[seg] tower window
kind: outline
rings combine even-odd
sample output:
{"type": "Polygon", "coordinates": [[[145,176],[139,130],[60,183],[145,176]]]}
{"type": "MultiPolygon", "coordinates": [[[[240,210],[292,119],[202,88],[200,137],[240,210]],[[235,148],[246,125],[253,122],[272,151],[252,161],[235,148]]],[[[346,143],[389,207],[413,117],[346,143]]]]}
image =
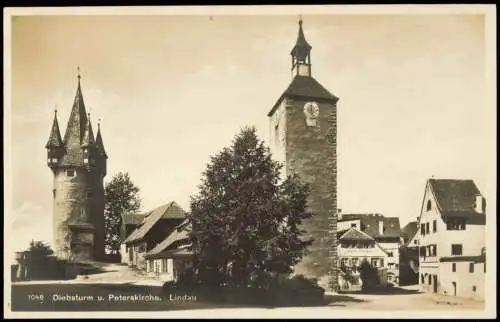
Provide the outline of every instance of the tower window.
{"type": "Polygon", "coordinates": [[[53,189],[52,193],[53,191],[53,198],[57,197],[56,196],[56,189],[53,189]]]}
{"type": "Polygon", "coordinates": [[[72,177],[76,176],[76,171],[73,169],[68,169],[67,171],[66,169],[66,174],[68,177],[72,177]]]}
{"type": "Polygon", "coordinates": [[[437,232],[437,220],[433,220],[433,232],[437,232]]]}
{"type": "Polygon", "coordinates": [[[469,263],[469,271],[470,273],[474,273],[474,263],[469,263]]]}
{"type": "Polygon", "coordinates": [[[452,263],[452,272],[456,272],[456,263],[452,263]]]}
{"type": "Polygon", "coordinates": [[[431,205],[432,207],[431,202],[432,201],[428,200],[427,205],[426,209],[427,207],[427,211],[430,211],[431,209],[431,205]]]}

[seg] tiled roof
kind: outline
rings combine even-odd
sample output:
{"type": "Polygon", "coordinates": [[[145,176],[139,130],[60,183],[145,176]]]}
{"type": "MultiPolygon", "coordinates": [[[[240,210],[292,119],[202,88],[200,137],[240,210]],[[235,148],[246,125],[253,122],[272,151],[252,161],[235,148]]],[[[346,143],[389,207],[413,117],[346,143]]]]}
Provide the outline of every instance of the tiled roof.
{"type": "Polygon", "coordinates": [[[56,110],[54,117],[53,123],[50,135],[48,141],[46,145],[46,148],[57,147],[61,147],[63,144],[61,136],[57,118],[57,112],[56,110]]]}
{"type": "Polygon", "coordinates": [[[100,129],[100,123],[98,123],[98,129],[96,139],[96,145],[98,149],[99,152],[106,158],[107,158],[107,155],[104,146],[100,129]]]}
{"type": "Polygon", "coordinates": [[[362,231],[375,238],[382,237],[401,237],[401,232],[399,218],[397,217],[385,217],[380,214],[342,214],[342,219],[339,221],[356,220],[360,220],[361,228],[362,231]],[[384,230],[382,234],[380,234],[379,227],[379,222],[382,221],[384,230]]]}
{"type": "Polygon", "coordinates": [[[89,117],[88,119],[85,128],[81,146],[84,147],[90,146],[95,144],[95,140],[91,122],[89,117]]]}
{"type": "Polygon", "coordinates": [[[80,82],[78,82],[78,86],[70,116],[68,122],[64,138],[64,143],[66,147],[66,153],[62,158],[61,165],[66,166],[83,166],[83,153],[81,147],[82,140],[87,122],[87,116],[85,106],[81,89],[80,82]]]}
{"type": "Polygon", "coordinates": [[[401,233],[403,237],[409,240],[410,239],[414,236],[418,229],[418,226],[416,221],[411,221],[413,222],[409,222],[406,226],[401,229],[401,233]]]}
{"type": "Polygon", "coordinates": [[[158,254],[148,257],[151,258],[174,258],[185,257],[189,258],[193,256],[193,252],[188,248],[174,248],[176,249],[167,250],[158,254]]]}
{"type": "Polygon", "coordinates": [[[268,114],[268,116],[271,116],[285,97],[295,98],[316,99],[330,101],[335,102],[339,99],[332,94],[326,89],[316,80],[310,76],[306,76],[296,75],[288,87],[283,93],[277,101],[271,110],[268,114]]]}
{"type": "Polygon", "coordinates": [[[169,203],[161,206],[157,208],[146,214],[142,225],[132,232],[129,236],[125,241],[125,243],[129,243],[135,241],[143,239],[146,235],[160,219],[185,219],[185,211],[173,201],[169,203]]]}
{"type": "Polygon", "coordinates": [[[363,241],[374,240],[372,237],[365,233],[353,227],[346,231],[340,238],[342,240],[358,240],[363,241]]]}
{"type": "Polygon", "coordinates": [[[443,215],[454,214],[468,214],[475,213],[475,206],[476,196],[480,195],[480,191],[472,180],[437,179],[429,179],[429,183],[437,201],[438,206],[443,215]]]}
{"type": "Polygon", "coordinates": [[[126,225],[140,225],[143,221],[145,217],[145,214],[136,214],[130,213],[132,214],[128,214],[124,215],[124,220],[126,225]]]}
{"type": "Polygon", "coordinates": [[[189,237],[188,233],[187,218],[173,230],[171,234],[147,253],[146,256],[153,256],[158,254],[166,250],[175,243],[181,241],[185,240],[187,241],[189,237]]]}

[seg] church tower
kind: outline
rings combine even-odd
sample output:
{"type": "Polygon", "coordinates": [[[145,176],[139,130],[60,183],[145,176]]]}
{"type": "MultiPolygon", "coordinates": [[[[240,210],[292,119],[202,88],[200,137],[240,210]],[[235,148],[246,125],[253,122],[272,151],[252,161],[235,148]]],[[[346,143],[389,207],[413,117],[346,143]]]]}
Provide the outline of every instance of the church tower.
{"type": "Polygon", "coordinates": [[[71,258],[81,261],[102,259],[104,255],[104,194],[103,179],[106,174],[106,167],[107,157],[104,147],[99,124],[96,137],[94,134],[89,114],[87,114],[83,98],[80,81],[80,74],[78,74],[78,81],[77,90],[63,140],[61,137],[56,110],[50,136],[46,145],[47,153],[47,164],[54,174],[53,189],[53,248],[56,255],[61,258],[71,258]]]}
{"type": "Polygon", "coordinates": [[[291,52],[292,64],[291,68],[292,80],[290,84],[276,102],[268,114],[270,121],[270,144],[273,157],[285,164],[285,175],[295,173],[305,182],[310,185],[311,191],[308,202],[309,210],[313,213],[313,217],[305,221],[303,225],[307,237],[312,237],[314,241],[310,247],[310,251],[294,269],[297,274],[318,278],[322,286],[330,290],[336,290],[338,282],[337,271],[337,241],[336,237],[337,225],[337,104],[338,98],[333,95],[312,77],[311,66],[311,46],[306,40],[300,19],[297,41],[291,52]]]}

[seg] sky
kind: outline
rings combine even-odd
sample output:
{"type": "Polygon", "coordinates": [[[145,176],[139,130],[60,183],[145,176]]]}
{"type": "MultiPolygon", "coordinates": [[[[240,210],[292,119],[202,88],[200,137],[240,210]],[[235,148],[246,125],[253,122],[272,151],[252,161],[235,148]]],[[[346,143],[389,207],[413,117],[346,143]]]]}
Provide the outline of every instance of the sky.
{"type": "MultiPolygon", "coordinates": [[[[268,111],[291,81],[289,53],[297,37],[297,15],[158,16],[14,16],[11,27],[11,84],[10,143],[13,232],[20,238],[18,246],[24,249],[32,238],[52,242],[52,172],[47,166],[45,144],[49,135],[56,105],[63,136],[77,86],[77,65],[81,70],[81,81],[84,100],[95,130],[99,117],[105,147],[109,157],[106,183],[117,172],[126,171],[139,188],[144,212],[173,200],[189,210],[189,196],[195,194],[209,157],[228,145],[242,126],[254,125],[261,140],[268,140],[268,111]]],[[[302,15],[305,37],[311,45],[312,76],[338,98],[338,205],[344,213],[367,212],[400,218],[401,227],[419,215],[426,180],[432,176],[439,178],[473,179],[487,200],[487,213],[495,212],[496,162],[496,107],[487,98],[484,17],[480,15],[378,15],[331,14],[327,15],[302,15]]]]}

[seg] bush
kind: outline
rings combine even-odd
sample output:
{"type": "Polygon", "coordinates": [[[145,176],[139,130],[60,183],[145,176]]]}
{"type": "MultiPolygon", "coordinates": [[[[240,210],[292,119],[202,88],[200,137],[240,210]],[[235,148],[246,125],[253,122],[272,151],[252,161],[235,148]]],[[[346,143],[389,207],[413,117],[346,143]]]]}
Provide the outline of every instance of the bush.
{"type": "Polygon", "coordinates": [[[279,301],[284,301],[291,304],[300,305],[320,304],[322,302],[325,290],[318,285],[317,278],[309,279],[301,275],[297,275],[278,284],[278,288],[275,296],[277,296],[279,301]]]}

